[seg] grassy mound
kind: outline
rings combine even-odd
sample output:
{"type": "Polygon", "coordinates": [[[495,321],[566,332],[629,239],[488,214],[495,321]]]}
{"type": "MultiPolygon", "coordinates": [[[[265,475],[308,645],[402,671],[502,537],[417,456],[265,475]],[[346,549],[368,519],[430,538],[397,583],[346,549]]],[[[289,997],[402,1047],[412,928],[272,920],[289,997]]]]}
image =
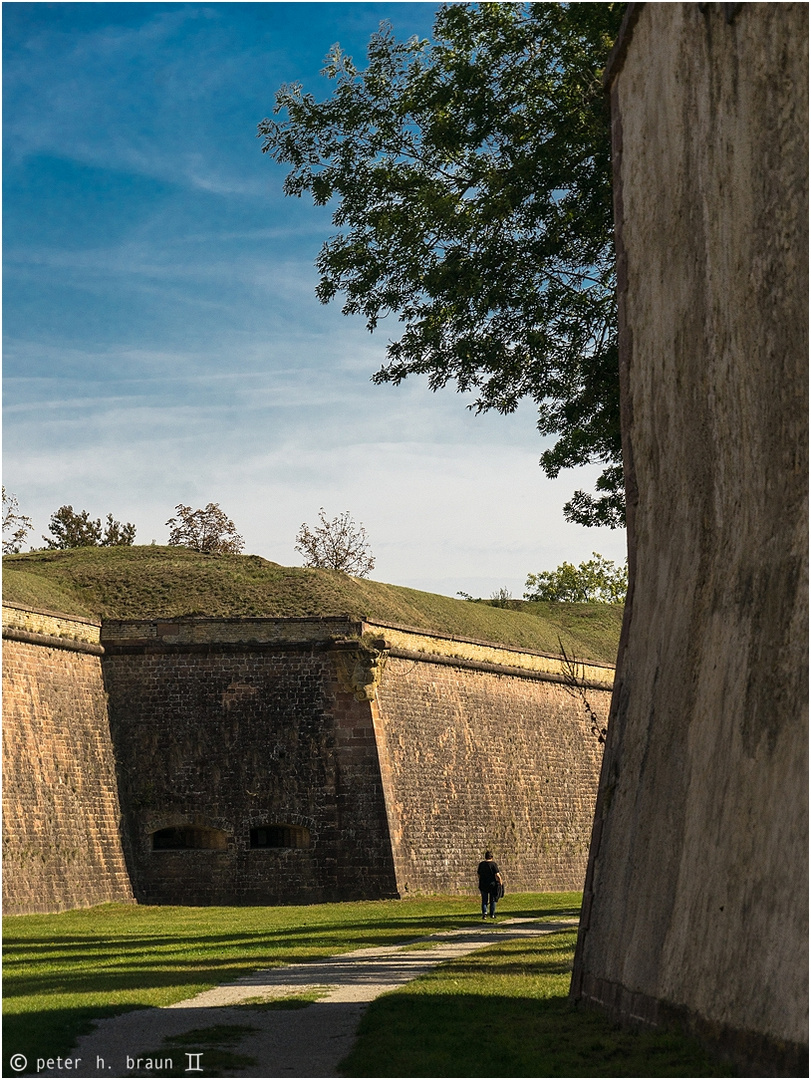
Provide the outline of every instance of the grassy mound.
{"type": "Polygon", "coordinates": [[[178,547],[144,546],[42,551],[3,558],[3,599],[7,603],[94,618],[169,618],[183,616],[237,617],[241,616],[278,617],[349,615],[544,652],[559,653],[559,638],[567,650],[579,658],[614,664],[623,610],[619,605],[535,603],[511,610],[357,578],[335,571],[285,567],[253,555],[205,555],[178,547]]]}

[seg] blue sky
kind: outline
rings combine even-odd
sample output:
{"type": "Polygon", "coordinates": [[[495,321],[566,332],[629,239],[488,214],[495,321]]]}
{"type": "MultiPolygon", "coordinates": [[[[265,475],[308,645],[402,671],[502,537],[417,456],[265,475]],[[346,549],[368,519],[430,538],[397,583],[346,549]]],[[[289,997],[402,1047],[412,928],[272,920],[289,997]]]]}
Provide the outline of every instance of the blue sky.
{"type": "Polygon", "coordinates": [[[543,447],[530,403],[510,417],[471,414],[463,397],[449,388],[433,395],[418,378],[395,387],[371,385],[370,376],[383,363],[388,327],[370,336],[361,319],[343,317],[339,302],[323,307],[315,298],[314,257],[332,229],[329,210],[281,195],[285,170],[261,154],[255,125],[272,111],[276,87],[293,80],[326,97],[318,70],[336,40],[359,61],[381,19],[390,19],[398,36],[430,35],[435,3],[8,3],[3,4],[4,134],[4,483],[34,522],[36,547],[53,511],[63,503],[137,524],[136,543],[166,542],[174,505],[219,502],[245,538],[246,550],[287,565],[301,564],[293,542],[300,523],[347,510],[366,527],[377,561],[373,578],[454,595],[458,589],[482,596],[504,586],[520,597],[527,573],[586,558],[593,549],[618,560],[626,554],[624,533],[567,525],[560,509],[575,487],[591,487],[597,467],[546,479],[537,463],[543,447]]]}

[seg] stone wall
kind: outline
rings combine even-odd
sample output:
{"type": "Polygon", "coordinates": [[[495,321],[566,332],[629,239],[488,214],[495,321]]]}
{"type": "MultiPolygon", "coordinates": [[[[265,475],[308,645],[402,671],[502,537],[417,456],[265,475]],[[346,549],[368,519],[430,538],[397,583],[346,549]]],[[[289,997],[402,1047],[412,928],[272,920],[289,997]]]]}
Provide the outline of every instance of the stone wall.
{"type": "Polygon", "coordinates": [[[807,1075],[807,602],[807,165],[807,4],[634,4],[608,76],[611,85],[617,234],[624,453],[628,488],[630,589],[595,823],[572,996],[637,1022],[681,1021],[732,1053],[745,1075],[807,1075]]]}
{"type": "Polygon", "coordinates": [[[391,897],[396,893],[374,735],[368,703],[359,701],[338,682],[334,641],[360,628],[345,620],[262,620],[256,619],[104,624],[105,680],[108,694],[132,877],[137,899],[145,903],[264,904],[391,897]],[[155,849],[155,832],[187,826],[222,833],[222,849],[155,849]],[[306,847],[251,847],[252,831],[270,826],[306,829],[306,847]]]}
{"type": "Polygon", "coordinates": [[[5,914],[55,911],[113,901],[132,901],[132,892],[123,856],[113,750],[100,669],[99,625],[85,621],[3,607],[3,898],[5,914]]]}
{"type": "MultiPolygon", "coordinates": [[[[377,690],[375,719],[398,885],[401,894],[476,891],[475,867],[487,847],[493,848],[511,891],[581,890],[583,883],[602,749],[580,696],[563,684],[560,659],[375,627],[386,639],[390,649],[377,690]]],[[[613,670],[590,665],[583,693],[602,727],[607,719],[613,670]]]]}
{"type": "MultiPolygon", "coordinates": [[[[74,642],[76,625],[48,625],[64,648],[48,649],[35,613],[17,613],[18,635],[38,636],[38,646],[21,641],[6,646],[33,649],[24,682],[11,683],[21,712],[27,715],[42,757],[71,757],[78,816],[94,819],[96,804],[85,805],[87,754],[62,750],[58,739],[87,740],[80,717],[90,712],[81,695],[91,695],[93,729],[107,732],[106,774],[92,773],[117,816],[120,799],[127,870],[138,902],[157,904],[269,904],[393,897],[409,894],[476,891],[475,867],[487,846],[495,850],[511,891],[581,888],[602,748],[598,736],[606,721],[614,669],[593,664],[568,666],[560,658],[352,619],[201,619],[106,621],[94,641],[74,642]],[[51,700],[50,682],[59,679],[72,713],[43,728],[41,702],[51,700]],[[78,654],[87,664],[86,687],[72,674],[78,654]]],[[[48,833],[50,782],[17,754],[17,722],[5,747],[7,799],[32,808],[23,826],[17,813],[7,817],[9,853],[24,845],[25,832],[48,833]]],[[[95,902],[97,893],[82,883],[62,892],[62,875],[50,879],[42,910],[95,902]]],[[[36,892],[41,881],[17,861],[6,879],[11,894],[36,892]]],[[[99,813],[98,829],[116,848],[123,875],[118,823],[99,813]]]]}

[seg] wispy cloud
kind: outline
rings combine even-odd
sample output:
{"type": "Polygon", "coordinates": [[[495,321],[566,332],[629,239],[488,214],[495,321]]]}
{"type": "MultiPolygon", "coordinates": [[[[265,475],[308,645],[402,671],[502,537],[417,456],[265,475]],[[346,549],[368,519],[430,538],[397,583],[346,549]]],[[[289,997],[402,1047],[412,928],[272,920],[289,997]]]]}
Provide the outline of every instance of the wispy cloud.
{"type": "Polygon", "coordinates": [[[431,23],[433,4],[118,4],[7,5],[4,11],[5,211],[5,368],[4,480],[42,534],[51,513],[63,503],[136,522],[139,542],[166,540],[165,522],[176,503],[220,502],[245,536],[248,549],[281,562],[297,562],[292,540],[301,521],[347,509],[365,523],[378,556],[377,576],[386,581],[480,594],[504,585],[520,595],[526,572],[585,557],[593,548],[620,559],[623,536],[565,524],[560,508],[575,486],[590,486],[596,469],[547,481],[536,464],[542,449],[531,406],[510,417],[472,415],[452,388],[432,395],[418,378],[398,387],[371,385],[369,376],[384,363],[387,333],[398,334],[396,319],[371,337],[360,319],[344,319],[337,304],[323,307],[315,301],[313,257],[330,231],[329,210],[282,198],[280,169],[260,154],[254,125],[271,110],[274,87],[303,76],[312,87],[323,55],[336,39],[358,55],[381,18],[390,15],[410,33],[431,23]]]}

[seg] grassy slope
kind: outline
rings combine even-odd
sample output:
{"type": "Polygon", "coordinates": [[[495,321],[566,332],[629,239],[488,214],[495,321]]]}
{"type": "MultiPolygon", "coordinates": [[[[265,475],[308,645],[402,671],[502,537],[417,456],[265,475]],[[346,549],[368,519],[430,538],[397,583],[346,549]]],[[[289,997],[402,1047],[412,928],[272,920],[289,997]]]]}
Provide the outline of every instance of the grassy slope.
{"type": "Polygon", "coordinates": [[[559,636],[567,650],[579,658],[614,663],[621,620],[620,606],[593,604],[526,604],[520,611],[495,608],[485,603],[472,603],[408,588],[355,578],[336,571],[284,567],[252,555],[204,555],[176,547],[146,546],[45,551],[7,557],[3,561],[3,599],[8,603],[91,617],[142,618],[193,615],[218,617],[257,616],[271,617],[352,615],[544,652],[557,653],[559,636]]]}

